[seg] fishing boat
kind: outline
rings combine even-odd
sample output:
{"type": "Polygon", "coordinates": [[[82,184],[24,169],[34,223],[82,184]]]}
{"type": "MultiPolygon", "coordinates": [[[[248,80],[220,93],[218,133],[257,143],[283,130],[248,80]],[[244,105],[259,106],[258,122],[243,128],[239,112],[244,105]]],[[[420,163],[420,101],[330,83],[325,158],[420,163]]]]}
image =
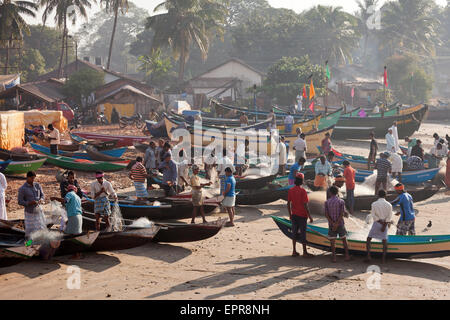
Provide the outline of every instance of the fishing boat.
{"type": "Polygon", "coordinates": [[[351,117],[341,117],[337,123],[334,133],[334,139],[367,139],[369,132],[374,131],[376,138],[384,138],[389,128],[393,125],[395,120],[397,123],[399,140],[411,135],[418,130],[428,110],[428,105],[423,105],[417,108],[414,108],[415,112],[400,114],[401,115],[378,117],[361,117],[357,116],[351,117]],[[373,128],[372,130],[368,128],[373,128]]]}
{"type": "Polygon", "coordinates": [[[236,197],[236,205],[260,205],[270,203],[282,199],[287,198],[288,190],[293,186],[279,186],[275,184],[271,184],[263,188],[255,190],[237,190],[236,197]]]}
{"type": "MultiPolygon", "coordinates": [[[[176,201],[169,201],[166,199],[153,205],[151,202],[138,203],[133,200],[120,199],[118,203],[121,212],[124,218],[129,219],[137,219],[141,217],[146,217],[151,220],[172,220],[191,218],[193,207],[192,203],[189,199],[176,201]]],[[[89,212],[94,212],[94,199],[87,198],[82,203],[83,209],[89,212]]],[[[203,205],[205,214],[209,214],[217,208],[219,204],[209,203],[203,205]]],[[[115,202],[111,202],[112,207],[115,202]]]]}
{"type": "Polygon", "coordinates": [[[28,246],[25,244],[25,240],[22,235],[17,235],[5,233],[0,233],[0,267],[7,267],[21,262],[29,259],[35,256],[39,255],[40,245],[32,245],[28,246]]]}
{"type": "Polygon", "coordinates": [[[83,138],[72,133],[70,133],[71,140],[75,142],[76,143],[84,144],[93,146],[100,151],[105,151],[110,150],[116,148],[117,143],[119,140],[102,141],[96,140],[87,140],[83,138]]]}
{"type": "Polygon", "coordinates": [[[96,149],[94,146],[90,145],[85,145],[87,146],[83,146],[83,148],[92,160],[99,161],[118,162],[124,160],[119,157],[115,157],[104,153],[96,149]]]}
{"type": "MultiPolygon", "coordinates": [[[[334,133],[335,126],[331,126],[331,127],[317,131],[307,132],[305,134],[306,138],[307,150],[307,155],[320,155],[320,152],[317,146],[321,145],[322,140],[325,138],[325,133],[329,133],[331,137],[334,133]]],[[[290,134],[290,135],[283,135],[285,138],[285,142],[289,147],[292,151],[294,140],[298,139],[297,135],[290,134]]]]}
{"type": "MultiPolygon", "coordinates": [[[[387,253],[387,258],[425,258],[442,257],[450,255],[450,235],[435,235],[413,236],[405,236],[389,235],[387,240],[388,244],[387,253]]],[[[328,238],[328,228],[324,228],[308,224],[306,238],[309,246],[326,251],[331,251],[330,242],[328,238]]],[[[347,239],[349,251],[350,255],[367,255],[366,248],[366,240],[358,240],[354,233],[349,232],[347,239]]],[[[293,238],[291,222],[283,218],[272,216],[272,218],[282,232],[291,239],[293,238]]],[[[383,244],[379,241],[372,241],[371,248],[371,252],[372,256],[380,256],[383,251],[383,244]]],[[[336,253],[344,253],[343,242],[339,238],[336,242],[336,253]]]]}
{"type": "Polygon", "coordinates": [[[117,140],[115,147],[119,148],[124,147],[133,146],[134,143],[145,143],[152,139],[147,136],[136,136],[116,135],[99,133],[87,132],[74,132],[75,135],[88,140],[98,140],[104,142],[113,141],[117,140]]]}
{"type": "MultiPolygon", "coordinates": [[[[88,153],[84,152],[70,152],[59,150],[58,151],[58,155],[76,159],[94,160],[88,153]]],[[[113,149],[109,150],[105,150],[99,151],[101,153],[105,155],[117,158],[119,158],[124,154],[127,149],[128,148],[125,147],[121,148],[113,149]]],[[[37,151],[46,154],[51,153],[49,148],[33,143],[30,142],[30,144],[34,150],[39,150],[37,151]]]]}
{"type": "MultiPolygon", "coordinates": [[[[153,237],[152,241],[155,242],[178,243],[200,241],[213,237],[220,231],[227,221],[226,219],[218,219],[218,220],[210,222],[198,224],[191,224],[171,222],[158,223],[157,221],[154,225],[160,228],[157,234],[153,237]]],[[[83,226],[87,229],[95,229],[95,215],[85,211],[83,214],[83,226]]],[[[131,225],[136,221],[127,219],[123,219],[124,226],[129,226],[131,225]]],[[[102,220],[101,225],[101,230],[105,228],[105,224],[102,220]]]]}
{"type": "Polygon", "coordinates": [[[164,120],[157,122],[145,120],[147,130],[150,135],[155,138],[166,138],[168,137],[165,125],[164,120]]]}
{"type": "MultiPolygon", "coordinates": [[[[77,151],[80,149],[80,145],[81,144],[70,141],[65,140],[61,140],[61,142],[58,146],[59,150],[72,152],[77,151]]],[[[50,143],[48,140],[35,136],[34,141],[38,144],[42,146],[50,148],[50,143]]]]}
{"type": "Polygon", "coordinates": [[[37,160],[23,161],[13,161],[7,160],[9,161],[0,162],[0,167],[2,167],[3,169],[3,164],[6,164],[5,165],[4,169],[0,171],[7,175],[13,175],[24,174],[30,171],[36,171],[45,163],[47,159],[45,156],[37,160]]]}
{"type": "Polygon", "coordinates": [[[235,176],[236,180],[236,189],[258,189],[262,188],[272,181],[276,178],[277,174],[273,174],[273,175],[258,177],[251,176],[245,177],[246,176],[240,177],[235,176]]]}
{"type": "MultiPolygon", "coordinates": [[[[401,176],[401,180],[403,184],[412,184],[410,185],[420,184],[434,179],[437,174],[441,168],[434,168],[432,169],[421,170],[415,171],[404,171],[401,176]]],[[[363,182],[369,176],[373,174],[373,171],[363,170],[357,170],[355,176],[355,182],[363,182]]]]}
{"type": "Polygon", "coordinates": [[[82,159],[74,159],[66,157],[53,155],[53,154],[41,151],[35,149],[35,151],[45,154],[47,158],[46,161],[51,164],[58,167],[65,169],[80,171],[91,172],[100,171],[109,172],[120,171],[126,168],[129,161],[113,162],[106,162],[94,161],[82,159]]]}
{"type": "Polygon", "coordinates": [[[0,149],[0,159],[4,160],[21,161],[26,161],[37,160],[43,157],[41,156],[36,154],[24,153],[13,152],[5,149],[0,149]]]}

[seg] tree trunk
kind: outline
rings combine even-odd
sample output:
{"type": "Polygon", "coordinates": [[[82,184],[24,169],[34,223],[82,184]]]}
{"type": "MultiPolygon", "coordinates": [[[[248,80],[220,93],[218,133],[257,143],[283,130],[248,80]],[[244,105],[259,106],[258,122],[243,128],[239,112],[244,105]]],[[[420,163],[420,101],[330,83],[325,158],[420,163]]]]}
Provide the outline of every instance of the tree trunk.
{"type": "Polygon", "coordinates": [[[185,56],[186,56],[184,39],[183,37],[182,44],[180,56],[180,63],[179,70],[178,81],[180,84],[183,83],[184,78],[185,64],[185,56]]]}
{"type": "Polygon", "coordinates": [[[115,10],[114,24],[113,27],[110,44],[109,49],[109,53],[108,58],[107,67],[108,71],[110,69],[110,65],[112,53],[113,44],[115,36],[116,29],[118,16],[118,7],[116,7],[115,10]]]}
{"type": "Polygon", "coordinates": [[[64,56],[65,39],[66,35],[66,17],[65,15],[64,21],[64,25],[62,37],[61,47],[61,51],[59,64],[58,71],[58,78],[62,78],[62,67],[64,56]]]}

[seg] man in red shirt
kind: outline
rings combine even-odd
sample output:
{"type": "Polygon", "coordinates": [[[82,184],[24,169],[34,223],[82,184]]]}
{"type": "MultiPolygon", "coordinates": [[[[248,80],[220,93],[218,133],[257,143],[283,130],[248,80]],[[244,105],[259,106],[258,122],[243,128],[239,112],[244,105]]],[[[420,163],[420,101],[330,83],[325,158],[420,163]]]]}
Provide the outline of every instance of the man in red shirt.
{"type": "Polygon", "coordinates": [[[294,182],[295,186],[290,189],[288,193],[288,201],[287,206],[290,218],[292,224],[293,244],[293,251],[292,256],[298,256],[299,254],[296,250],[296,241],[299,239],[303,246],[303,257],[308,258],[314,256],[307,252],[306,244],[307,244],[306,238],[306,234],[307,220],[309,217],[310,223],[313,223],[313,220],[310,214],[308,206],[308,197],[307,193],[305,189],[300,186],[303,184],[304,177],[303,173],[297,173],[294,182]],[[299,235],[298,234],[300,230],[300,238],[298,239],[299,235]]]}
{"type": "Polygon", "coordinates": [[[343,163],[344,168],[344,175],[346,187],[346,198],[347,206],[349,210],[351,215],[353,215],[354,209],[354,204],[355,200],[354,200],[355,178],[355,171],[351,166],[349,162],[350,161],[345,160],[343,163]]]}

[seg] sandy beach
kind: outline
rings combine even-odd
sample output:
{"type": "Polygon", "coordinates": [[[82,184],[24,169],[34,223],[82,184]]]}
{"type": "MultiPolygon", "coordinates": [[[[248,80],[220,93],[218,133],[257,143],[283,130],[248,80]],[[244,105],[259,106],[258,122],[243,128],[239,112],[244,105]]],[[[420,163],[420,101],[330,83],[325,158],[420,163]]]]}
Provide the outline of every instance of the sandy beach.
{"type": "MultiPolygon", "coordinates": [[[[397,299],[450,299],[450,257],[427,259],[401,260],[389,260],[382,266],[377,258],[372,263],[380,267],[381,275],[378,289],[370,289],[372,273],[367,273],[368,265],[363,262],[363,257],[354,256],[352,261],[345,262],[342,256],[338,256],[338,263],[332,263],[330,253],[314,249],[309,250],[316,256],[311,259],[291,256],[291,240],[282,234],[270,216],[287,217],[286,201],[280,200],[268,205],[236,207],[236,226],[224,228],[215,237],[199,242],[175,244],[160,244],[152,243],[129,250],[108,252],[86,253],[83,259],[75,260],[67,256],[57,257],[50,261],[31,260],[9,267],[0,269],[0,299],[223,299],[397,299]],[[81,274],[81,289],[67,289],[67,281],[71,275],[69,266],[79,266],[81,274]]],[[[430,199],[415,205],[418,214],[416,220],[417,235],[450,234],[450,225],[448,221],[450,195],[442,191],[430,199]],[[432,220],[432,228],[425,227],[432,220]]],[[[441,135],[450,134],[450,123],[424,122],[414,137],[423,140],[425,152],[432,147],[432,134],[436,132],[441,135]]],[[[335,148],[342,152],[367,156],[369,141],[334,141],[335,148]]],[[[364,222],[367,212],[356,212],[353,220],[345,219],[347,230],[357,231],[364,222]]],[[[314,210],[314,225],[327,226],[322,210],[314,210]]],[[[24,180],[10,183],[12,202],[17,202],[17,190],[24,180]]],[[[46,182],[47,198],[58,193],[57,183],[46,182]]],[[[8,218],[23,218],[23,213],[12,203],[8,218]]],[[[117,182],[116,187],[122,189],[130,186],[131,182],[117,182]]],[[[216,213],[206,218],[211,221],[227,214],[216,213]]],[[[89,175],[83,174],[80,182],[82,186],[90,180],[89,175]]],[[[126,180],[126,173],[111,175],[126,180]]],[[[380,149],[384,150],[385,140],[379,140],[380,149]]],[[[57,170],[47,168],[50,177],[57,170]]],[[[310,197],[320,203],[320,195],[310,197]]]]}

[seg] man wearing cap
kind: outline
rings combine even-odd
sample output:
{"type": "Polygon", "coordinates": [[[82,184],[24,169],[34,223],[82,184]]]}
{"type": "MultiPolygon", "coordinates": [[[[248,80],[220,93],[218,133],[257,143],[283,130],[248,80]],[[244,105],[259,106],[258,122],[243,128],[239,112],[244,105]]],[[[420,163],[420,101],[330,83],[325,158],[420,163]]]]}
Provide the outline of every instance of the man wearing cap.
{"type": "Polygon", "coordinates": [[[229,226],[234,226],[234,222],[235,210],[234,208],[235,204],[235,189],[236,181],[232,173],[233,173],[231,168],[226,166],[225,171],[226,176],[223,193],[224,199],[222,202],[222,204],[225,208],[229,215],[230,221],[226,224],[229,226]]]}
{"type": "Polygon", "coordinates": [[[392,171],[392,166],[390,161],[388,159],[389,155],[390,154],[385,152],[380,154],[380,159],[378,159],[376,163],[375,168],[377,171],[377,176],[375,184],[375,194],[377,195],[381,185],[383,186],[383,190],[387,190],[387,187],[388,173],[390,174],[392,171]]]}
{"type": "Polygon", "coordinates": [[[413,200],[411,195],[406,192],[403,184],[400,183],[395,186],[396,191],[399,195],[395,200],[390,203],[394,206],[400,206],[400,212],[396,213],[397,216],[401,215],[400,216],[397,226],[397,230],[396,235],[415,235],[415,213],[413,205],[413,200]]]}
{"type": "Polygon", "coordinates": [[[386,190],[379,190],[378,195],[378,200],[371,204],[371,214],[373,221],[371,229],[368,235],[366,243],[367,257],[366,262],[371,262],[371,242],[372,238],[382,240],[383,248],[382,263],[385,263],[386,255],[387,251],[388,229],[390,223],[392,219],[392,206],[386,199],[386,190]]]}
{"type": "Polygon", "coordinates": [[[67,188],[67,192],[65,198],[51,197],[51,201],[58,201],[65,205],[67,213],[68,221],[64,232],[68,234],[82,234],[82,212],[81,199],[77,194],[78,188],[70,183],[67,188]]]}
{"type": "Polygon", "coordinates": [[[303,247],[303,257],[309,258],[314,256],[307,252],[307,242],[306,237],[307,221],[309,217],[310,223],[313,223],[313,218],[311,217],[308,205],[309,199],[306,190],[302,186],[304,179],[303,173],[297,172],[295,178],[295,186],[289,189],[287,207],[290,219],[292,224],[291,228],[293,237],[292,241],[293,247],[292,256],[298,256],[299,254],[296,250],[296,243],[298,239],[301,242],[303,247]]]}
{"type": "Polygon", "coordinates": [[[178,178],[178,169],[176,163],[172,159],[171,153],[167,152],[165,155],[164,160],[159,166],[159,169],[163,171],[163,175],[161,187],[165,190],[165,195],[167,196],[171,195],[176,194],[176,186],[178,178]]]}
{"type": "Polygon", "coordinates": [[[320,187],[324,189],[328,188],[329,182],[329,178],[332,174],[332,170],[331,166],[324,155],[322,155],[321,157],[320,155],[320,160],[316,162],[315,169],[315,177],[314,186],[316,187],[320,187]]]}
{"type": "Polygon", "coordinates": [[[192,188],[192,196],[193,210],[191,223],[193,224],[195,223],[195,219],[199,209],[203,220],[203,224],[207,222],[205,218],[203,204],[202,187],[208,186],[212,184],[212,182],[204,183],[205,184],[200,183],[200,178],[198,177],[199,167],[195,163],[192,167],[193,174],[190,178],[190,184],[192,188]]]}
{"type": "Polygon", "coordinates": [[[96,230],[100,232],[100,220],[102,216],[106,225],[107,231],[110,227],[109,215],[111,214],[111,208],[109,198],[107,197],[112,196],[116,202],[118,197],[110,182],[104,179],[104,173],[101,171],[96,171],[96,181],[92,182],[90,187],[91,191],[91,196],[94,201],[94,211],[96,219],[96,230]]]}

